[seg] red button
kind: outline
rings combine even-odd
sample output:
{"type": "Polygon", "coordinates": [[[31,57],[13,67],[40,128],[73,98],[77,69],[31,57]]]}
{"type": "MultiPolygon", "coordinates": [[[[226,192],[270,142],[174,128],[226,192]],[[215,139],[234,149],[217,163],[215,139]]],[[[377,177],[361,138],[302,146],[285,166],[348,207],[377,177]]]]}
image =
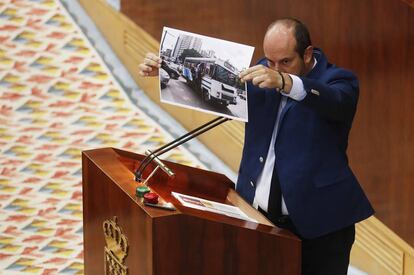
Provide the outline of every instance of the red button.
{"type": "Polygon", "coordinates": [[[148,203],[155,204],[159,203],[158,202],[158,200],[159,196],[157,194],[150,192],[151,193],[146,193],[144,196],[144,201],[148,203]]]}

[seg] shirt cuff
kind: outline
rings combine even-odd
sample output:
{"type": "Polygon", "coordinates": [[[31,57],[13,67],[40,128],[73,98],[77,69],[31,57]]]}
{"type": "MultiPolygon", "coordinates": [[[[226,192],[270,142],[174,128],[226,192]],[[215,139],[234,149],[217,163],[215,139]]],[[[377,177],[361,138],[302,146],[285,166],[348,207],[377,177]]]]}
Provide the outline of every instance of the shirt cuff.
{"type": "Polygon", "coordinates": [[[303,82],[302,81],[299,77],[295,75],[289,74],[292,79],[292,87],[290,93],[284,93],[282,90],[281,94],[291,98],[297,101],[299,101],[303,100],[306,96],[307,94],[304,88],[303,82]]]}

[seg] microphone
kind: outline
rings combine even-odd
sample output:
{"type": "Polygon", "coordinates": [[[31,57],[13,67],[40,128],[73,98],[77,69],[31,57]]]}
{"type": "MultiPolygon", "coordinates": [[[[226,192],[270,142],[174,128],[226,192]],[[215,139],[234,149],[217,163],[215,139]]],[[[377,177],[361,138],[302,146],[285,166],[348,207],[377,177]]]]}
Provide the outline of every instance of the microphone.
{"type": "MultiPolygon", "coordinates": [[[[175,176],[174,172],[163,163],[157,156],[153,156],[153,159],[156,164],[170,177],[174,177],[175,176]]],[[[147,149],[145,152],[146,156],[151,155],[154,153],[147,149]]]]}
{"type": "Polygon", "coordinates": [[[152,152],[150,150],[146,150],[146,156],[141,162],[139,166],[135,172],[135,180],[139,182],[143,182],[143,174],[147,166],[153,161],[158,165],[145,181],[146,183],[149,178],[153,175],[158,168],[160,168],[171,177],[175,176],[174,175],[173,171],[166,166],[158,157],[163,154],[190,140],[207,131],[231,119],[223,117],[218,117],[202,125],[178,138],[164,145],[157,149],[152,152]]]}

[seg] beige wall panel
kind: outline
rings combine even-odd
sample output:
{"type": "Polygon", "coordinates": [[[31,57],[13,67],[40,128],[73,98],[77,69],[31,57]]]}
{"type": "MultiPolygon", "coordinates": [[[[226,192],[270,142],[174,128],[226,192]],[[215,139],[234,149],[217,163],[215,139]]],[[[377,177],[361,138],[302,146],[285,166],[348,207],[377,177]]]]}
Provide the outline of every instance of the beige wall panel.
{"type": "Polygon", "coordinates": [[[414,249],[389,229],[375,217],[372,217],[367,220],[356,225],[356,240],[351,255],[351,263],[363,271],[369,274],[382,275],[406,275],[413,274],[414,254],[414,249]]]}

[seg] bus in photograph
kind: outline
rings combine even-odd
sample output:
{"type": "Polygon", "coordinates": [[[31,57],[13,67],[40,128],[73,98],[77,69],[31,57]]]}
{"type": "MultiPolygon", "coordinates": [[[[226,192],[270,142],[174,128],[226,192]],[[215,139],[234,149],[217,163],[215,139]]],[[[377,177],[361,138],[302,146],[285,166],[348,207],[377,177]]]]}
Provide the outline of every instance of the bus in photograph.
{"type": "Polygon", "coordinates": [[[244,84],[241,83],[236,68],[226,61],[224,61],[214,58],[205,58],[187,57],[184,61],[182,75],[193,89],[200,92],[203,100],[207,102],[216,102],[226,106],[230,104],[237,104],[237,98],[240,90],[244,90],[244,84]]]}

